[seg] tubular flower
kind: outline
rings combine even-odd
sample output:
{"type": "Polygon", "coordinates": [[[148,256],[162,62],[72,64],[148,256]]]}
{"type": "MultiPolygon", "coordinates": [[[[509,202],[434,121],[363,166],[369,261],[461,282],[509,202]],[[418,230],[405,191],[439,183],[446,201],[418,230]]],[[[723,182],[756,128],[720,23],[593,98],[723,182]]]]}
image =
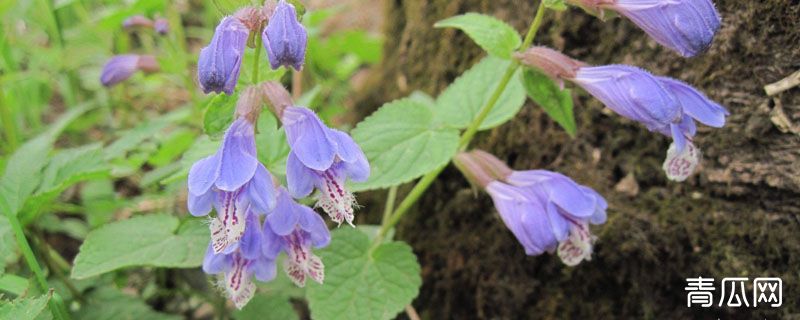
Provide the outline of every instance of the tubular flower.
{"type": "Polygon", "coordinates": [[[241,65],[249,33],[247,27],[234,17],[224,17],[216,29],[214,35],[209,45],[201,50],[198,62],[198,78],[201,86],[204,93],[215,92],[224,92],[229,95],[233,93],[234,89],[239,77],[241,65]]]}
{"type": "Polygon", "coordinates": [[[727,110],[687,84],[670,78],[654,76],[639,68],[623,65],[589,66],[548,48],[534,47],[517,56],[523,63],[541,70],[554,79],[571,81],[581,87],[618,114],[626,118],[642,123],[650,130],[672,137],[674,142],[669,151],[664,166],[669,179],[683,181],[692,173],[699,161],[700,153],[692,142],[696,129],[695,120],[712,127],[722,127],[728,114],[727,110]]]}
{"type": "Polygon", "coordinates": [[[245,306],[255,293],[256,287],[252,280],[254,276],[258,281],[267,282],[275,278],[276,274],[276,265],[274,259],[264,256],[261,249],[263,243],[258,216],[254,213],[248,212],[246,220],[247,226],[245,234],[237,246],[237,250],[225,253],[215,253],[213,243],[209,244],[203,263],[203,271],[209,274],[217,274],[224,273],[220,286],[224,288],[227,295],[239,309],[245,306]]]}
{"type": "Polygon", "coordinates": [[[245,213],[251,210],[259,214],[265,214],[275,207],[275,191],[270,173],[257,161],[253,125],[244,118],[238,118],[227,130],[220,149],[214,154],[195,163],[190,170],[188,180],[188,211],[195,216],[203,216],[209,214],[213,205],[218,215],[211,221],[212,247],[215,253],[229,252],[231,247],[239,241],[245,232],[245,213]]]}
{"type": "Polygon", "coordinates": [[[292,67],[299,71],[304,63],[307,41],[307,32],[297,18],[297,14],[293,5],[281,0],[278,4],[269,20],[267,25],[262,34],[262,41],[268,55],[272,69],[277,69],[281,66],[292,67]]]}
{"type": "Polygon", "coordinates": [[[369,177],[370,171],[369,163],[361,149],[347,133],[326,127],[312,110],[302,107],[286,107],[282,114],[282,121],[291,150],[287,162],[287,171],[286,175],[289,192],[296,198],[300,198],[310,195],[314,188],[319,189],[317,206],[322,207],[335,223],[341,224],[344,220],[351,225],[354,218],[355,197],[347,189],[344,184],[347,178],[357,182],[365,181],[369,177]]]}
{"type": "Polygon", "coordinates": [[[708,48],[720,26],[721,20],[712,1],[708,0],[567,0],[587,9],[601,14],[604,9],[612,10],[628,18],[643,30],[658,43],[675,51],[685,57],[692,57],[708,48]]]}
{"type": "Polygon", "coordinates": [[[303,287],[308,277],[321,284],[324,280],[324,266],[320,258],[311,253],[311,247],[322,248],[330,243],[330,234],[322,218],[309,207],[296,203],[285,189],[280,188],[278,192],[277,205],[273,211],[267,216],[263,229],[263,255],[274,260],[282,250],[289,256],[284,265],[284,270],[296,285],[303,287]]]}
{"type": "Polygon", "coordinates": [[[483,151],[477,150],[468,153],[460,153],[455,160],[456,164],[469,180],[485,189],[492,198],[496,208],[505,224],[523,246],[527,255],[536,255],[557,250],[558,255],[565,264],[574,266],[585,260],[590,260],[595,237],[591,235],[588,224],[605,224],[607,204],[604,198],[592,189],[578,184],[569,178],[558,173],[543,170],[513,171],[495,157],[483,151]]]}
{"type": "Polygon", "coordinates": [[[147,73],[155,72],[159,70],[159,67],[154,56],[150,55],[143,55],[128,54],[124,55],[117,55],[108,60],[102,71],[100,80],[103,85],[107,87],[110,87],[128,79],[136,72],[141,70],[147,73]]]}
{"type": "Polygon", "coordinates": [[[169,31],[169,22],[167,19],[161,18],[157,18],[154,22],[154,30],[161,35],[166,35],[169,31]]]}

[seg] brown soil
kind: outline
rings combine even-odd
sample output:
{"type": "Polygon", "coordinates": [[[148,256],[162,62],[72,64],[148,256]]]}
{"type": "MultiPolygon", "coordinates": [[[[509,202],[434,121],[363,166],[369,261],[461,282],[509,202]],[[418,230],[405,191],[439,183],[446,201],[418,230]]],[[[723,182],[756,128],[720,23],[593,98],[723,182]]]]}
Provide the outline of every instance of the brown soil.
{"type": "MultiPolygon", "coordinates": [[[[537,41],[594,64],[626,63],[643,67],[657,74],[673,76],[696,86],[730,110],[729,123],[722,129],[700,128],[696,143],[705,152],[700,172],[683,184],[667,182],[661,168],[669,140],[603,110],[602,104],[580,92],[575,106],[579,132],[577,138],[571,139],[536,106],[529,102],[512,122],[479,135],[473,146],[495,153],[517,169],[541,168],[563,172],[603,193],[610,203],[609,222],[593,229],[599,237],[593,260],[574,268],[565,267],[555,256],[528,257],[498,218],[487,195],[475,196],[457,170],[449,167],[400,226],[397,237],[412,244],[423,268],[424,286],[413,304],[424,318],[437,319],[487,318],[496,319],[558,318],[618,319],[633,318],[786,318],[800,314],[798,302],[800,250],[800,110],[800,87],[769,98],[762,86],[780,80],[800,68],[800,3],[796,0],[716,0],[724,24],[708,53],[687,60],[657,45],[627,20],[615,19],[604,23],[577,10],[549,15],[537,41]],[[717,287],[723,277],[778,276],[784,280],[784,306],[780,308],[686,308],[685,277],[715,277],[717,287]],[[624,177],[632,175],[635,179],[615,188],[624,177]]],[[[446,1],[397,0],[385,2],[385,61],[375,68],[355,107],[363,118],[383,103],[419,89],[434,95],[483,56],[481,51],[461,32],[431,28],[435,21],[469,11],[491,14],[523,30],[532,18],[537,2],[529,0],[450,0],[446,1]]],[[[367,204],[361,216],[377,219],[381,214],[383,191],[362,197],[367,204]]]]}

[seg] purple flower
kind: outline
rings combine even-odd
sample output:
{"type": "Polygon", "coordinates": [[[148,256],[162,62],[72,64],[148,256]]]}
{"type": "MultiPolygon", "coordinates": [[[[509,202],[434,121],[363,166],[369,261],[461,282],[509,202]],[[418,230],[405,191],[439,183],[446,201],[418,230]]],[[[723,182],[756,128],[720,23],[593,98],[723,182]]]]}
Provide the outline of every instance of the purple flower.
{"type": "Polygon", "coordinates": [[[700,153],[692,143],[696,130],[695,120],[712,127],[722,127],[728,114],[726,109],[708,98],[694,88],[680,81],[664,77],[654,77],[647,72],[637,68],[623,65],[611,65],[596,67],[578,67],[575,77],[570,80],[576,83],[617,113],[629,119],[645,124],[647,128],[673,138],[675,146],[671,147],[664,165],[668,178],[677,181],[683,181],[692,173],[699,162],[700,153]]]}
{"type": "Polygon", "coordinates": [[[253,125],[244,118],[237,118],[227,131],[220,148],[216,153],[195,163],[190,170],[188,180],[188,211],[195,216],[203,216],[208,214],[213,206],[216,210],[218,216],[211,221],[212,246],[215,253],[226,251],[239,241],[245,232],[245,214],[249,209],[259,214],[267,214],[275,205],[275,191],[271,175],[257,159],[256,154],[253,125]]]}
{"type": "Polygon", "coordinates": [[[134,15],[127,18],[123,21],[123,28],[129,29],[138,27],[142,27],[147,28],[152,27],[153,21],[142,15],[134,15]]]}
{"type": "Polygon", "coordinates": [[[291,150],[287,162],[287,171],[286,175],[289,192],[296,198],[301,198],[309,195],[316,187],[320,192],[318,198],[317,206],[322,207],[332,220],[340,224],[345,221],[352,226],[354,208],[356,204],[354,196],[347,190],[344,184],[347,178],[357,182],[365,181],[369,177],[370,169],[365,154],[347,133],[326,127],[312,110],[302,107],[286,107],[282,115],[282,121],[291,150]]]}
{"type": "Polygon", "coordinates": [[[504,181],[498,180],[488,183],[486,190],[491,196],[503,221],[524,247],[528,255],[539,255],[546,251],[551,252],[557,249],[558,255],[565,264],[573,266],[584,260],[590,260],[595,237],[591,235],[588,224],[601,224],[605,222],[607,205],[605,199],[592,189],[578,184],[564,175],[544,170],[533,170],[529,171],[513,171],[504,181]]]}
{"type": "Polygon", "coordinates": [[[224,17],[216,29],[214,35],[209,45],[201,50],[198,62],[198,76],[200,84],[204,93],[215,92],[224,92],[229,95],[233,93],[236,84],[238,80],[242,61],[249,34],[249,30],[237,19],[233,17],[224,17]]]}
{"type": "Polygon", "coordinates": [[[297,14],[293,5],[281,0],[278,4],[269,20],[267,25],[263,32],[262,37],[263,43],[268,55],[272,69],[277,69],[282,65],[288,67],[290,66],[299,71],[302,67],[304,61],[307,43],[307,34],[305,28],[301,25],[297,19],[297,14]]]}
{"type": "Polygon", "coordinates": [[[154,27],[155,31],[162,35],[166,35],[169,31],[169,22],[167,19],[161,18],[157,18],[154,22],[154,27]]]}
{"type": "Polygon", "coordinates": [[[322,218],[309,207],[296,203],[285,189],[279,187],[276,207],[267,217],[263,227],[263,255],[273,260],[283,250],[289,257],[284,264],[284,270],[296,285],[303,287],[307,276],[321,284],[324,279],[324,266],[321,260],[311,252],[311,247],[320,248],[327,246],[330,242],[330,234],[322,218]]]}
{"type": "Polygon", "coordinates": [[[154,57],[147,55],[143,56],[131,54],[127,54],[125,55],[117,55],[108,60],[102,71],[100,80],[103,85],[107,87],[110,87],[128,79],[136,72],[140,70],[148,72],[154,72],[158,70],[158,65],[154,57]]]}
{"type": "Polygon", "coordinates": [[[213,244],[209,244],[203,263],[203,270],[208,274],[215,274],[224,273],[222,284],[228,296],[240,310],[253,296],[256,290],[255,284],[251,281],[254,275],[257,280],[264,282],[271,281],[276,275],[276,266],[274,258],[268,257],[262,254],[263,240],[259,220],[255,213],[248,211],[246,222],[247,226],[245,234],[235,250],[223,253],[215,253],[213,244]]]}
{"type": "Polygon", "coordinates": [[[592,11],[602,13],[603,9],[613,10],[628,18],[641,28],[656,41],[686,57],[691,57],[705,50],[710,44],[720,26],[721,20],[712,1],[708,0],[568,0],[592,11]]]}

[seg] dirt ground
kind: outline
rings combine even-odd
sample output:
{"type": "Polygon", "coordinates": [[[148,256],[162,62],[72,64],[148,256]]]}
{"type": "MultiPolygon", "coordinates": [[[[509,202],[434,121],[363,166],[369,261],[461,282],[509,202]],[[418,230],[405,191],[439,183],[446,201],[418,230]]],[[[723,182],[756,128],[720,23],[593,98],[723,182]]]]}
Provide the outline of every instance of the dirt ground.
{"type": "MultiPolygon", "coordinates": [[[[536,106],[529,102],[512,122],[480,134],[473,146],[495,153],[517,169],[541,168],[563,172],[603,193],[610,204],[608,223],[592,230],[599,236],[593,261],[569,269],[552,255],[529,257],[498,218],[487,195],[473,193],[455,168],[448,168],[398,229],[398,237],[411,243],[422,264],[424,284],[413,305],[425,319],[495,319],[562,318],[606,319],[629,318],[799,318],[800,202],[800,87],[769,97],[762,87],[788,76],[800,68],[800,3],[796,0],[716,0],[724,24],[708,53],[687,60],[657,45],[627,20],[615,19],[604,23],[575,9],[548,16],[536,43],[547,45],[594,64],[626,63],[691,83],[728,108],[731,114],[724,129],[700,128],[695,142],[703,151],[702,168],[685,183],[668,182],[661,169],[669,140],[604,110],[602,104],[577,89],[576,116],[579,127],[577,138],[571,139],[536,106]],[[784,305],[780,308],[686,308],[686,277],[715,277],[717,286],[723,277],[782,277],[784,284],[784,305]]],[[[431,28],[435,21],[469,11],[493,14],[523,31],[532,18],[537,1],[487,0],[385,1],[383,28],[386,41],[384,61],[371,72],[354,105],[362,118],[384,103],[418,89],[434,95],[483,56],[480,50],[461,32],[431,28]]],[[[361,196],[364,221],[379,220],[385,191],[361,196]]]]}

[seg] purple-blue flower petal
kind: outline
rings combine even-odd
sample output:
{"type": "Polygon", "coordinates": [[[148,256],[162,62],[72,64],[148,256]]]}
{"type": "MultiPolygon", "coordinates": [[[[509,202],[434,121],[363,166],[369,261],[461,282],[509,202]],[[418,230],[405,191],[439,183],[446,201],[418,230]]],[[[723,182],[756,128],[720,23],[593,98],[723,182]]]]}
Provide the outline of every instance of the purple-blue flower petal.
{"type": "Polygon", "coordinates": [[[328,135],[329,130],[312,110],[302,107],[287,107],[284,111],[282,119],[288,142],[296,156],[305,166],[318,171],[325,171],[332,165],[336,155],[336,147],[335,143],[328,135]]]}
{"type": "Polygon", "coordinates": [[[251,201],[251,206],[256,213],[263,215],[271,211],[276,205],[276,190],[271,175],[263,165],[259,163],[252,179],[247,186],[246,192],[251,201]]]}
{"type": "Polygon", "coordinates": [[[297,14],[293,6],[284,1],[280,1],[275,10],[262,34],[263,43],[268,55],[272,69],[278,69],[281,65],[294,67],[297,71],[301,69],[304,61],[307,43],[307,33],[304,27],[299,22],[297,18],[297,14]]]}
{"type": "Polygon", "coordinates": [[[255,276],[257,280],[264,282],[268,282],[272,280],[276,277],[277,273],[277,268],[274,259],[269,259],[263,256],[260,256],[252,262],[252,264],[250,267],[255,276]]]}
{"type": "Polygon", "coordinates": [[[139,55],[127,54],[125,55],[117,55],[108,60],[103,69],[100,80],[104,86],[109,87],[125,80],[132,76],[138,69],[139,55]]]}
{"type": "Polygon", "coordinates": [[[662,82],[667,89],[670,90],[680,103],[684,112],[696,120],[708,126],[719,128],[724,126],[726,117],[729,113],[724,107],[709,99],[705,95],[686,83],[673,79],[659,76],[658,80],[662,82]]]}
{"type": "Polygon", "coordinates": [[[233,191],[239,188],[249,181],[255,173],[258,164],[258,160],[255,156],[255,150],[254,127],[244,118],[238,118],[226,132],[220,152],[220,172],[215,184],[220,189],[226,191],[233,191]]]}
{"type": "Polygon", "coordinates": [[[284,245],[284,240],[272,230],[271,226],[268,219],[266,220],[262,227],[262,252],[264,256],[270,259],[275,259],[281,251],[284,245]]]}
{"type": "Polygon", "coordinates": [[[220,166],[220,157],[218,153],[197,161],[190,169],[188,177],[188,189],[191,195],[201,195],[206,194],[219,176],[220,166]]]}
{"type": "Polygon", "coordinates": [[[187,200],[187,206],[189,211],[191,215],[196,216],[204,216],[210,213],[215,196],[213,191],[209,190],[204,194],[200,195],[196,195],[189,193],[187,200]]]}
{"type": "Polygon", "coordinates": [[[280,236],[286,236],[295,230],[299,219],[299,215],[296,211],[298,206],[285,189],[280,188],[277,197],[277,204],[275,208],[267,217],[267,222],[273,232],[280,236]]]}
{"type": "Polygon", "coordinates": [[[287,161],[286,173],[287,187],[292,196],[296,198],[302,198],[308,196],[313,190],[318,175],[312,170],[306,167],[296,156],[294,152],[290,152],[287,161]]]}
{"type": "Polygon", "coordinates": [[[250,30],[235,17],[224,17],[216,29],[214,35],[209,45],[201,50],[198,61],[198,77],[201,87],[205,93],[214,92],[224,92],[229,95],[233,93],[234,89],[239,77],[241,64],[250,30]]]}
{"type": "Polygon", "coordinates": [[[257,215],[251,211],[246,215],[246,224],[244,234],[241,239],[239,245],[239,249],[243,257],[252,260],[262,255],[262,238],[261,225],[257,215]]]}
{"type": "Polygon", "coordinates": [[[551,230],[554,236],[557,241],[564,241],[568,237],[569,233],[569,223],[562,215],[555,203],[551,202],[547,202],[546,208],[547,214],[547,218],[550,224],[551,230]]]}
{"type": "Polygon", "coordinates": [[[300,205],[296,208],[296,212],[299,213],[299,224],[302,229],[310,234],[312,244],[317,248],[325,247],[330,243],[331,237],[330,233],[322,217],[309,207],[300,205]]]}
{"type": "Polygon", "coordinates": [[[229,257],[225,254],[214,254],[213,249],[210,244],[204,257],[202,268],[205,273],[210,274],[216,274],[227,271],[231,268],[232,262],[229,257]]]}

